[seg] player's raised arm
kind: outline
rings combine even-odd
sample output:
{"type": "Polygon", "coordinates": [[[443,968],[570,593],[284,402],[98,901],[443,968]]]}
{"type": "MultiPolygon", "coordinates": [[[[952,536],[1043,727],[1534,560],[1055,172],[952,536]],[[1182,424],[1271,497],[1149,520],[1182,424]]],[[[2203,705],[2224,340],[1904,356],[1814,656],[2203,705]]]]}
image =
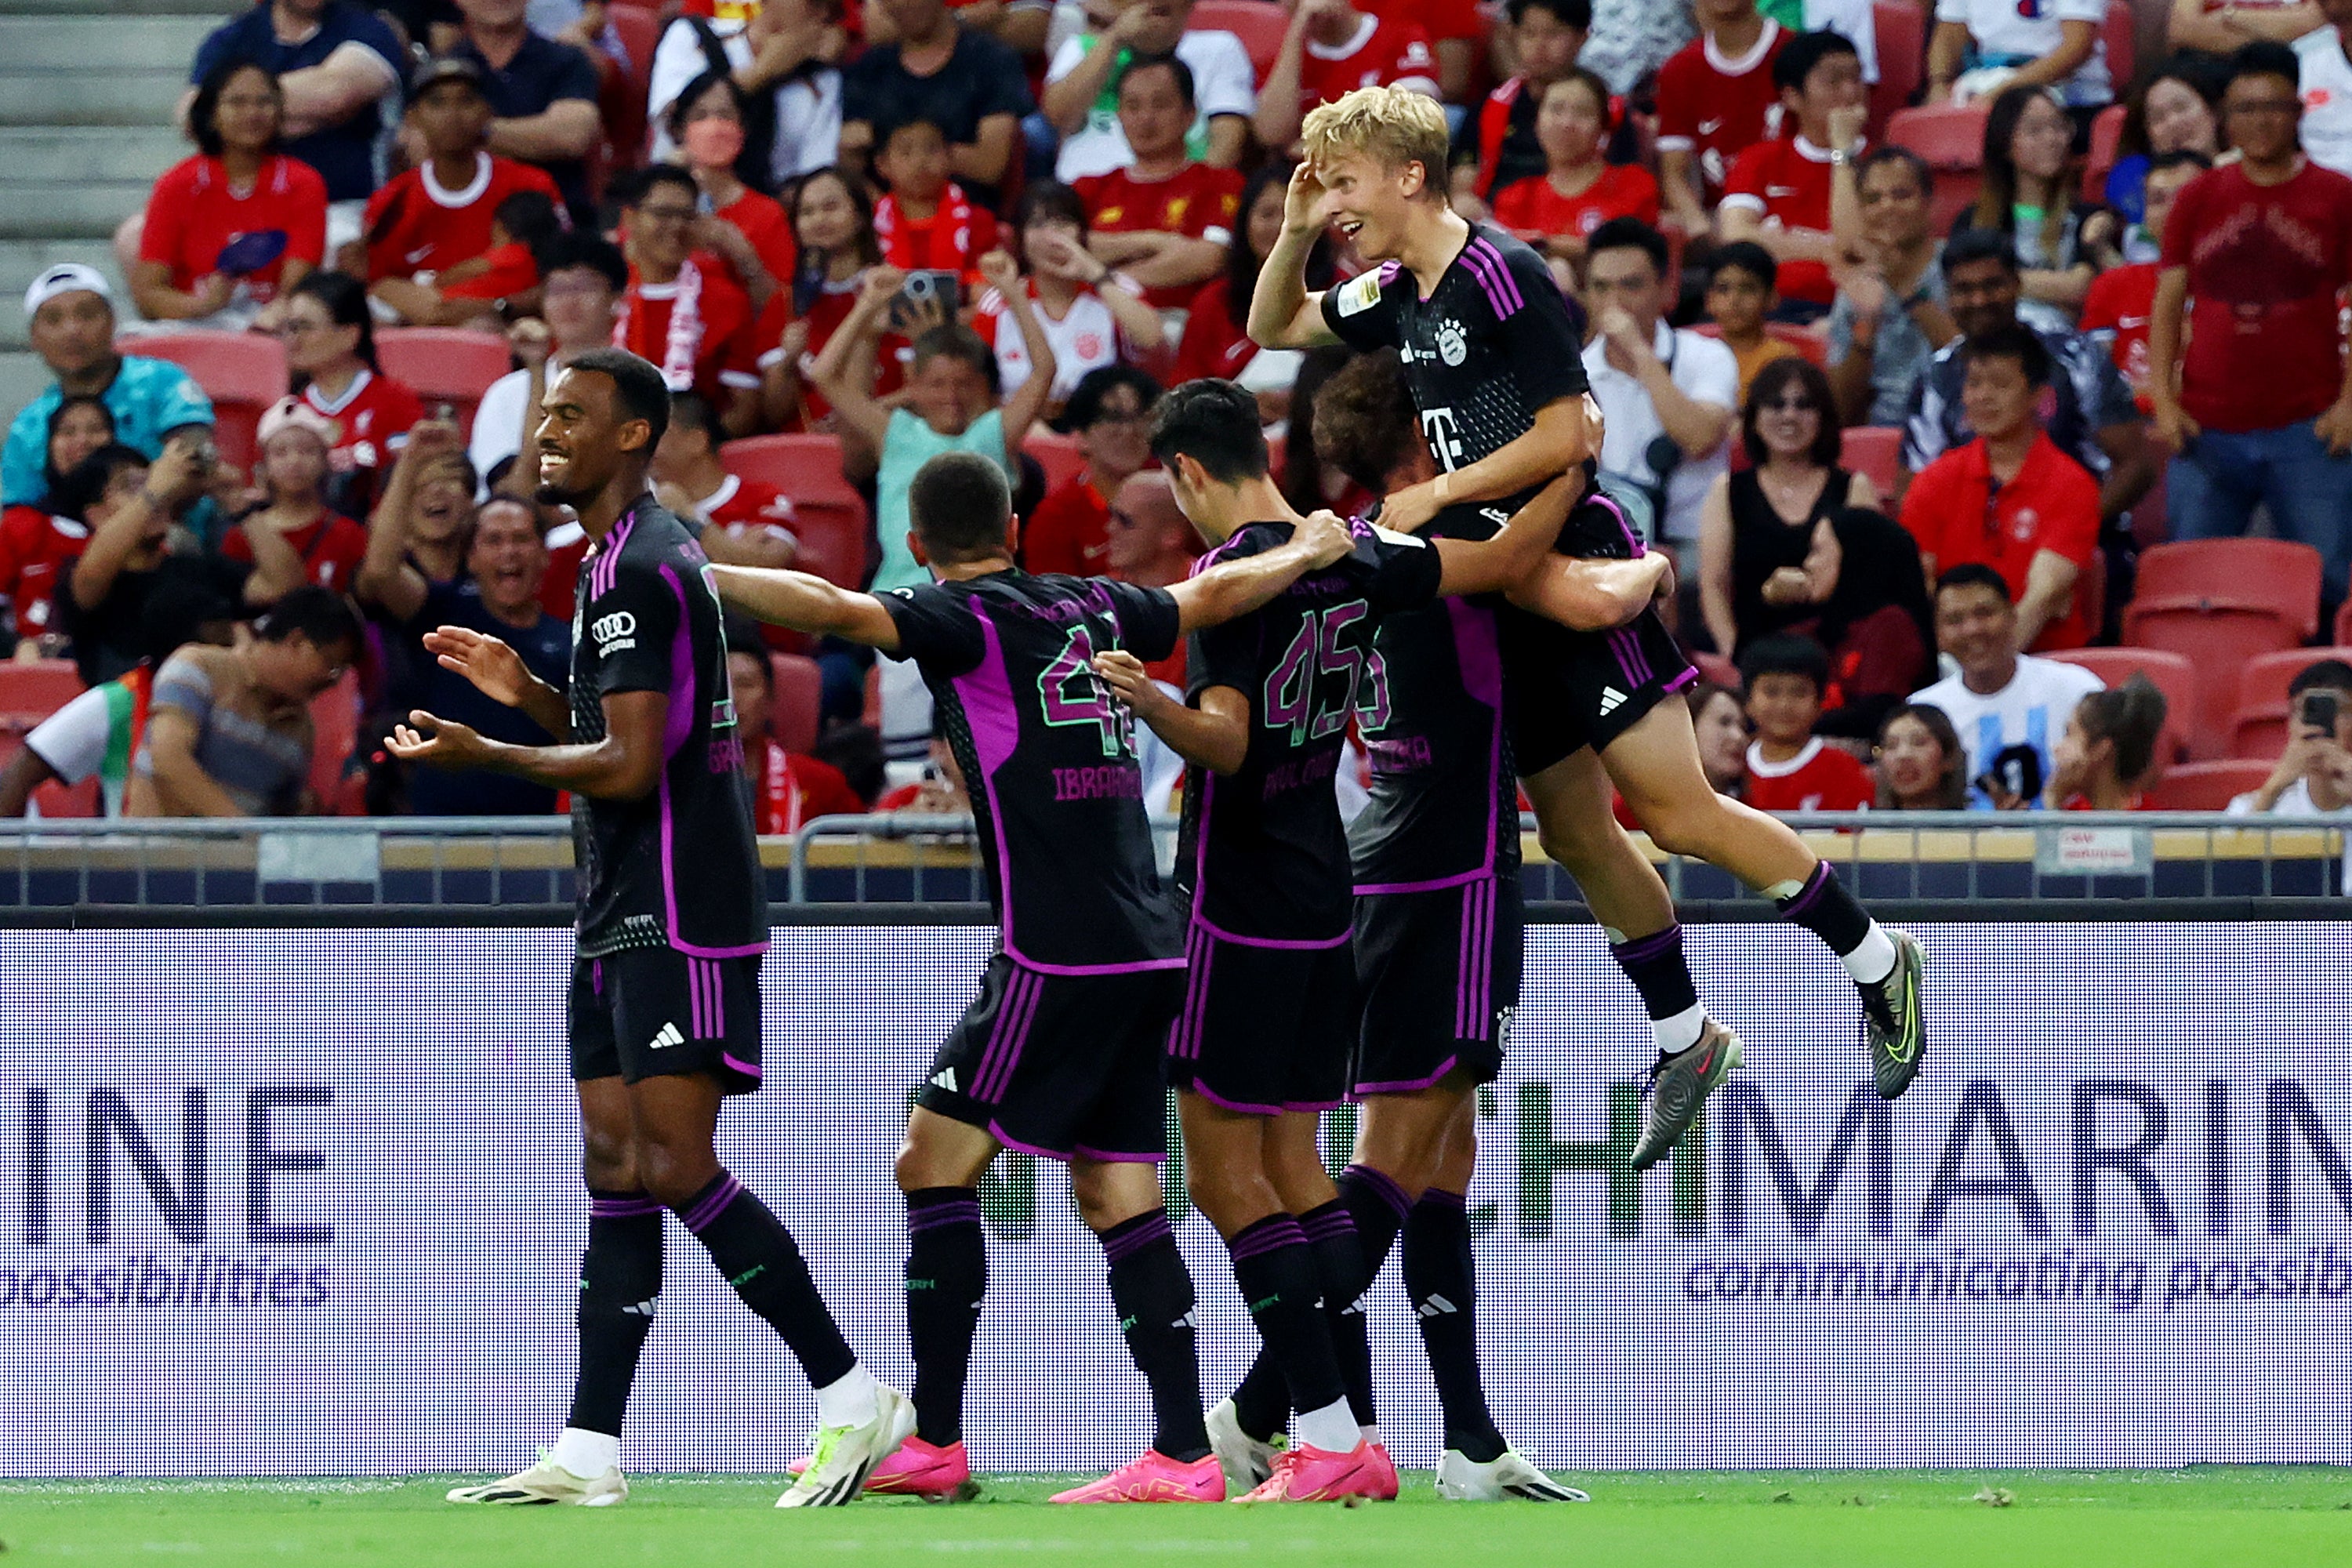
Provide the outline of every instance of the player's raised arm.
{"type": "Polygon", "coordinates": [[[785,569],[763,569],[713,564],[710,572],[722,603],[758,620],[817,636],[835,636],[889,653],[898,649],[898,626],[877,598],[870,595],[846,590],[812,574],[785,569]]]}
{"type": "Polygon", "coordinates": [[[1280,547],[1255,555],[1222,563],[1167,590],[1177,602],[1181,631],[1189,632],[1216,626],[1265,606],[1303,574],[1333,563],[1348,554],[1354,546],[1353,533],[1328,513],[1321,513],[1297,526],[1292,538],[1280,547]]]}
{"type": "Polygon", "coordinates": [[[412,710],[407,723],[396,725],[386,743],[395,757],[455,770],[482,769],[604,801],[636,801],[655,792],[667,759],[662,743],[670,699],[665,690],[630,689],[606,693],[601,700],[606,733],[602,741],[542,746],[521,745],[486,738],[471,728],[420,710],[412,710]]]}
{"type": "Polygon", "coordinates": [[[1227,776],[1239,772],[1246,760],[1251,709],[1248,696],[1229,686],[1213,686],[1200,692],[1196,706],[1175,699],[1151,678],[1141,660],[1123,649],[1097,655],[1092,662],[1097,676],[1134,715],[1186,761],[1227,776]]]}
{"type": "Polygon", "coordinates": [[[1342,341],[1325,325],[1322,292],[1306,289],[1305,273],[1308,255],[1324,229],[1326,192],[1310,161],[1303,161],[1293,170],[1286,191],[1282,233],[1261,267],[1249,308],[1247,328],[1250,338],[1263,349],[1303,349],[1332,345],[1342,341]]]}

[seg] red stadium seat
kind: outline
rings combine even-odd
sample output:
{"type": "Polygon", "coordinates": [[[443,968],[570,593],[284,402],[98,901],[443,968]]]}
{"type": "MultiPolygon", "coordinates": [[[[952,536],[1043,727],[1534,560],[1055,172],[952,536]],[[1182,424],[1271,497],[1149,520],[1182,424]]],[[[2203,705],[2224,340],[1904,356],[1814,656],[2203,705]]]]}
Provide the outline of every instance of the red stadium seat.
{"type": "Polygon", "coordinates": [[[2352,646],[2352,598],[2348,598],[2340,610],[2336,618],[2333,634],[2333,642],[2338,646],[2352,646]]]}
{"type": "MultiPolygon", "coordinates": [[[[1044,469],[1048,493],[1083,472],[1086,461],[1075,437],[1041,429],[1032,433],[1024,442],[1024,450],[1038,461],[1044,469]]],[[[1260,0],[1246,0],[1250,4],[1257,4],[1260,0]]]]}
{"type": "Polygon", "coordinates": [[[1190,14],[1188,31],[1224,31],[1234,34],[1247,50],[1256,82],[1263,84],[1278,55],[1289,18],[1288,9],[1269,0],[1197,0],[1190,14]]]}
{"type": "Polygon", "coordinates": [[[2119,96],[2126,94],[2137,75],[2136,28],[2135,6],[2130,0],[2110,0],[2102,33],[2110,78],[2119,96]]]}
{"type": "Polygon", "coordinates": [[[838,437],[824,434],[790,434],[746,437],[723,443],[719,453],[722,464],[730,473],[772,484],[785,492],[797,506],[813,498],[857,494],[844,476],[842,448],[838,437]]]}
{"type": "Polygon", "coordinates": [[[117,340],[117,352],[173,362],[187,371],[215,405],[215,443],[224,460],[242,468],[250,465],[256,456],[257,426],[262,414],[286,395],[290,385],[284,346],[276,338],[257,333],[200,331],[148,334],[117,340]]]}
{"type": "Polygon", "coordinates": [[[337,683],[314,698],[310,705],[315,738],[309,787],[326,809],[331,809],[344,798],[341,784],[345,768],[356,749],[359,720],[359,688],[357,671],[347,670],[337,683]]]}
{"type": "Polygon", "coordinates": [[[2352,647],[2293,648],[2262,655],[2249,661],[2240,672],[2238,700],[2230,747],[2230,756],[2243,759],[2276,759],[2284,750],[2290,731],[2289,686],[2300,672],[2314,663],[2331,658],[2352,662],[2352,647]]]}
{"type": "Polygon", "coordinates": [[[1904,431],[1900,427],[1864,426],[1846,428],[1842,434],[1843,441],[1841,465],[1851,471],[1869,479],[1882,499],[1882,505],[1891,510],[1894,498],[1902,486],[1901,448],[1904,431]]]}
{"type": "Polygon", "coordinates": [[[634,167],[643,161],[648,143],[647,107],[652,60],[665,23],[654,8],[621,4],[608,5],[607,16],[626,56],[617,79],[599,99],[604,125],[612,148],[612,162],[617,167],[634,167]]]}
{"type": "Polygon", "coordinates": [[[461,328],[380,328],[374,336],[383,374],[410,386],[430,411],[436,403],[450,403],[462,431],[469,437],[474,413],[487,388],[514,367],[510,348],[505,337],[490,332],[461,328]]]}
{"type": "Polygon", "coordinates": [[[46,659],[27,663],[0,662],[0,735],[22,735],[59,710],[84,689],[76,664],[68,659],[46,659]]]}
{"type": "Polygon", "coordinates": [[[2267,778],[2273,764],[2265,761],[2221,760],[2180,764],[2167,771],[2147,793],[2147,805],[2151,809],[2177,811],[2224,811],[2233,798],[2259,787],[2267,778]]]}
{"type": "Polygon", "coordinates": [[[2051,658],[2091,670],[2111,688],[2123,685],[2136,674],[2143,674],[2165,695],[2168,720],[2156,752],[2159,762],[2185,761],[2190,748],[2200,700],[2197,673],[2190,660],[2179,654],[2136,647],[2069,650],[2048,655],[2051,658]]]}
{"type": "Polygon", "coordinates": [[[822,672],[815,659],[781,651],[771,656],[774,691],[769,733],[789,752],[806,754],[812,750],[818,736],[822,692],[822,672]]]}
{"type": "Polygon", "coordinates": [[[1688,656],[1705,680],[1737,692],[1742,689],[1744,683],[1737,666],[1729,657],[1719,653],[1696,652],[1688,656]]]}
{"type": "Polygon", "coordinates": [[[1871,135],[1880,139],[1895,115],[1908,106],[1925,81],[1927,29],[1926,7],[1911,0],[1880,0],[1872,6],[1879,79],[1870,96],[1871,135]]]}
{"type": "Polygon", "coordinates": [[[1886,132],[1887,142],[1910,148],[1928,163],[1936,175],[1931,220],[1936,233],[1948,233],[1956,218],[1974,205],[1981,180],[1982,147],[1989,105],[1957,106],[1939,103],[1904,110],[1891,117],[1886,132]]]}
{"type": "Polygon", "coordinates": [[[2129,112],[2126,106],[2117,102],[2101,110],[2094,119],[2090,135],[2089,151],[2083,175],[2082,199],[2089,204],[2104,204],[2106,181],[2119,159],[2122,132],[2129,112]]]}
{"type": "Polygon", "coordinates": [[[795,502],[792,527],[800,546],[793,563],[797,569],[812,573],[843,587],[856,589],[865,579],[871,531],[863,501],[853,494],[846,497],[821,496],[795,502]]]}
{"type": "Polygon", "coordinates": [[[2175,542],[2151,547],[2140,558],[2136,595],[2123,614],[2126,644],[2179,653],[2194,662],[2200,686],[2194,741],[2200,756],[2219,757],[2226,747],[2239,697],[2240,669],[2257,655],[2301,646],[2316,634],[2322,567],[2318,552],[2300,543],[2274,540],[2243,539],[2175,542]]]}
{"type": "Polygon", "coordinates": [[[94,819],[104,815],[104,801],[101,780],[94,773],[77,784],[69,785],[53,778],[37,786],[32,795],[33,808],[44,819],[94,819]]]}

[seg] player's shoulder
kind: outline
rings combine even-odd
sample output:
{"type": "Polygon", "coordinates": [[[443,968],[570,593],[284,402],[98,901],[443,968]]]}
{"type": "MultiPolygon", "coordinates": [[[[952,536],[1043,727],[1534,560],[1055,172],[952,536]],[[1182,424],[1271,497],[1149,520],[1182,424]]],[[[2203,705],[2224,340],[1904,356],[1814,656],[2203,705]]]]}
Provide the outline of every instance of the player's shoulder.
{"type": "Polygon", "coordinates": [[[1478,284],[1478,290],[1498,321],[1512,317],[1531,302],[1563,301],[1546,261],[1533,247],[1507,230],[1488,222],[1476,225],[1460,257],[1461,268],[1478,284]]]}
{"type": "Polygon", "coordinates": [[[1391,260],[1335,286],[1331,291],[1338,315],[1343,319],[1370,313],[1381,306],[1384,299],[1398,288],[1402,270],[1401,263],[1391,260]]]}

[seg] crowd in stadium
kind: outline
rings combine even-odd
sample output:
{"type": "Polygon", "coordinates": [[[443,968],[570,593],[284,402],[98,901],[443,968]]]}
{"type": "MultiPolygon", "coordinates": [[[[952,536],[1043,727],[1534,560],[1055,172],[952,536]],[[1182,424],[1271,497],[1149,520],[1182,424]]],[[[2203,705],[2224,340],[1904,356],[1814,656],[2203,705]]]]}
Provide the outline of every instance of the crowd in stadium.
{"type": "MultiPolygon", "coordinates": [[[[2352,392],[2341,320],[2352,255],[2352,0],[2177,0],[2166,55],[2138,66],[2126,0],[267,0],[215,30],[192,60],[181,125],[193,147],[117,236],[120,270],[53,266],[23,300],[52,389],[14,416],[0,468],[0,591],[15,659],[0,671],[0,726],[32,731],[0,773],[0,814],[548,813],[555,794],[508,778],[404,770],[381,737],[417,707],[522,742],[537,732],[425,654],[424,632],[452,624],[503,637],[547,680],[563,681],[583,532],[520,464],[552,368],[604,343],[651,360],[676,394],[655,471],[663,503],[702,522],[710,556],[887,590],[927,580],[906,544],[910,478],[940,452],[982,453],[1013,482],[1027,569],[1179,581],[1199,548],[1150,462],[1144,429],[1166,386],[1221,375],[1255,395],[1295,505],[1362,511],[1377,498],[1318,455],[1314,398],[1349,353],[1259,349],[1244,330],[1260,262],[1274,244],[1303,111],[1360,85],[1396,84],[1442,99],[1456,129],[1453,203],[1538,245],[1584,317],[1606,482],[1643,504],[1680,570],[1675,628],[1709,676],[1690,696],[1710,781],[1765,809],[2200,808],[2352,815],[2352,392]]],[[[920,689],[861,649],[745,627],[732,662],[761,831],[866,808],[956,809],[920,689]]],[[[1318,287],[1360,270],[1337,230],[1313,262],[1318,287]]]]}

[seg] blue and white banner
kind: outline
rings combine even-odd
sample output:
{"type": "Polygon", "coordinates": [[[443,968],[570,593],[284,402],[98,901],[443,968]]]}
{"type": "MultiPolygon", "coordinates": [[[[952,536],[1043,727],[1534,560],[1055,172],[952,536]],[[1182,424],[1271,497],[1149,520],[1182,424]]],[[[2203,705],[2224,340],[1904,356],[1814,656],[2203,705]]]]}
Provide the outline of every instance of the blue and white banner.
{"type": "MultiPolygon", "coordinates": [[[[2352,1068],[2341,1044],[2352,988],[2334,928],[2153,925],[1942,926],[1927,930],[1934,1040],[1919,1085],[1891,1107],[1869,1091],[1853,988],[1811,938],[1775,925],[1691,931],[1702,994],[1747,1038],[1748,1064],[1709,1110],[1703,1154],[1629,1173],[1649,1031],[1591,928],[1531,930],[1528,987],[1504,1079],[1482,1096],[1482,1164],[1472,1195],[1489,1391],[1507,1433],[1549,1466],[2151,1465],[2352,1459],[2352,1068]]],[[[12,1044],[0,1059],[0,1474],[386,1473],[505,1467],[552,1436],[568,1400],[583,1199],[561,1023],[568,932],[430,931],[12,932],[0,973],[12,1044]]],[[[852,1340],[885,1376],[906,1379],[902,1214],[889,1173],[910,1087],[978,980],[992,932],[931,927],[782,930],[766,968],[767,1088],[728,1110],[722,1152],[793,1227],[852,1340]]],[[[981,1468],[1079,1468],[1129,1458],[1149,1437],[1144,1392],[1116,1333],[1100,1258],[1055,1167],[1008,1157],[983,1191],[992,1259],[966,1432],[981,1468]]],[[[624,1458],[636,1469],[779,1469],[803,1447],[813,1405],[791,1360],[673,1225],[659,1315],[632,1406],[624,1458]]],[[[1438,1440],[1429,1381],[1392,1268],[1372,1297],[1385,1433],[1401,1463],[1429,1463],[1438,1440]]],[[[1209,1397],[1231,1386],[1255,1346],[1221,1247],[1201,1216],[1178,1226],[1200,1288],[1209,1397]]]]}

